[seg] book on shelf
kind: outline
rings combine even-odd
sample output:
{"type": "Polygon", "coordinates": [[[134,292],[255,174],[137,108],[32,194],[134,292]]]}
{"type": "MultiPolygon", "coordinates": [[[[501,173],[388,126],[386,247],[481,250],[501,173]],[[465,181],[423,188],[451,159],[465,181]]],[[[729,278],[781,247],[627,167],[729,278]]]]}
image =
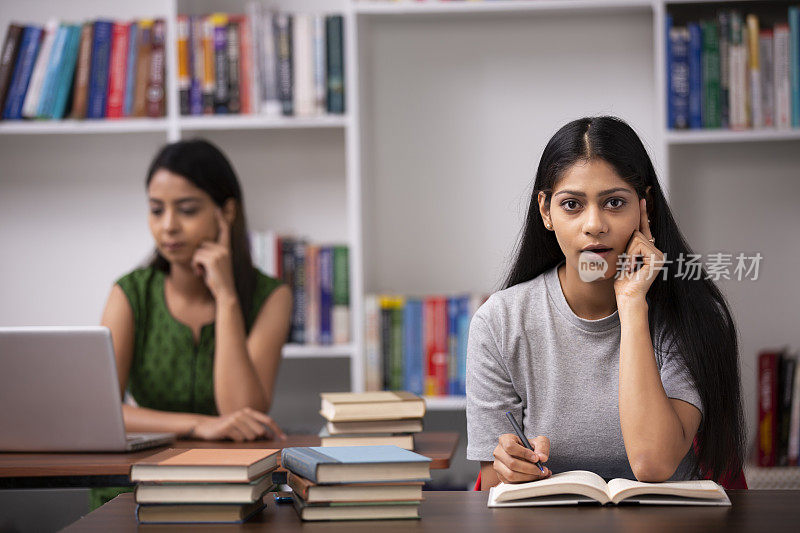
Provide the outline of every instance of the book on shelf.
{"type": "Polygon", "coordinates": [[[773,9],[745,13],[724,4],[711,16],[699,20],[692,18],[686,7],[670,6],[666,15],[666,32],[667,124],[668,129],[728,129],[732,130],[761,129],[784,129],[800,127],[800,22],[800,6],[790,6],[784,11],[773,9]]]}
{"type": "Polygon", "coordinates": [[[277,468],[278,449],[204,449],[169,449],[132,464],[130,476],[133,482],[243,482],[248,483],[277,468]]]}
{"type": "Polygon", "coordinates": [[[403,419],[421,419],[425,413],[425,403],[423,399],[412,393],[405,391],[376,391],[372,392],[355,393],[349,392],[321,393],[321,408],[320,413],[327,420],[331,422],[357,422],[394,420],[403,419]]]}
{"type": "Polygon", "coordinates": [[[773,350],[762,350],[758,357],[757,393],[758,403],[757,453],[756,461],[758,466],[764,467],[797,465],[800,452],[800,390],[800,373],[797,369],[797,354],[792,354],[787,349],[773,350]]]}
{"type": "Polygon", "coordinates": [[[404,296],[384,294],[366,296],[364,305],[365,335],[365,378],[367,390],[407,390],[413,393],[434,396],[456,395],[462,397],[465,393],[466,371],[466,350],[471,317],[487,297],[481,295],[429,296],[404,296]]]}
{"type": "Polygon", "coordinates": [[[147,21],[143,20],[127,21],[101,19],[77,24],[50,19],[44,26],[12,24],[8,26],[0,63],[0,107],[4,119],[61,119],[68,116],[77,119],[113,119],[134,116],[162,117],[165,113],[164,41],[166,28],[163,20],[147,21]]]}
{"type": "Polygon", "coordinates": [[[422,482],[430,480],[430,458],[393,446],[358,446],[323,448],[319,447],[289,447],[282,450],[281,463],[284,468],[314,483],[337,485],[351,483],[398,482],[422,482]]]}
{"type": "Polygon", "coordinates": [[[311,503],[354,502],[419,501],[423,500],[422,495],[423,482],[362,483],[331,485],[320,485],[308,480],[290,471],[287,475],[287,483],[297,495],[305,501],[311,503]]]}
{"type": "Polygon", "coordinates": [[[211,504],[207,505],[195,504],[184,504],[174,505],[170,504],[138,505],[136,509],[136,517],[138,522],[142,524],[196,524],[241,523],[246,521],[262,510],[266,506],[261,499],[255,502],[246,504],[211,504]]]}
{"type": "Polygon", "coordinates": [[[656,483],[648,483],[619,478],[605,482],[602,477],[592,472],[579,470],[554,474],[549,478],[521,484],[507,484],[503,483],[491,488],[489,492],[488,507],[575,505],[588,502],[607,504],[632,503],[658,505],[687,505],[730,506],[730,500],[722,487],[713,481],[706,480],[679,481],[656,483]]]}
{"type": "Polygon", "coordinates": [[[240,114],[306,117],[344,113],[343,16],[335,14],[282,12],[271,9],[257,1],[246,2],[243,14],[214,13],[206,15],[177,15],[178,80],[181,115],[240,114]]]}
{"type": "Polygon", "coordinates": [[[249,482],[235,483],[174,483],[155,482],[139,483],[135,489],[135,501],[140,504],[168,504],[189,503],[193,504],[206,503],[230,503],[243,504],[252,503],[260,500],[265,493],[273,490],[272,473],[269,472],[249,482]]]}
{"type": "Polygon", "coordinates": [[[349,270],[349,255],[347,246],[336,244],[325,245],[309,243],[306,239],[289,236],[281,236],[272,231],[250,233],[250,246],[254,265],[268,275],[283,280],[292,291],[293,299],[292,319],[288,342],[300,344],[340,345],[349,343],[351,336],[349,270]]]}

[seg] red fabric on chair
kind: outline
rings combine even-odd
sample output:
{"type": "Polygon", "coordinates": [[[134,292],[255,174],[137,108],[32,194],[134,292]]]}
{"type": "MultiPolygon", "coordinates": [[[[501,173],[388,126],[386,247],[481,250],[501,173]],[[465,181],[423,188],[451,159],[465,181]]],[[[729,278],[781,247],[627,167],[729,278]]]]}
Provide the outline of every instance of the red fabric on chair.
{"type": "Polygon", "coordinates": [[[481,474],[480,470],[476,481],[476,482],[474,486],[473,491],[480,491],[481,489],[481,474]]]}

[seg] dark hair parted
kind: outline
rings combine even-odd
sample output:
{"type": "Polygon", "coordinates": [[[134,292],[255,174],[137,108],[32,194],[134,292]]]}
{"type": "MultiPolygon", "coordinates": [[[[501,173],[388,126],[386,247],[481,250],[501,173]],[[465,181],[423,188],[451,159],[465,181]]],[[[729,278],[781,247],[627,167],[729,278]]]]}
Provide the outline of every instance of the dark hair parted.
{"type": "MultiPolygon", "coordinates": [[[[251,258],[242,193],[240,185],[232,165],[223,153],[214,144],[202,139],[193,139],[175,142],[164,146],[154,158],[147,173],[146,188],[150,183],[154,175],[160,168],[181,176],[208,194],[220,209],[229,198],[236,201],[235,217],[230,227],[231,258],[237,295],[245,323],[249,323],[249,319],[256,282],[256,275],[251,258]]],[[[165,272],[169,272],[170,264],[156,249],[148,265],[165,272]]]]}
{"type": "MultiPolygon", "coordinates": [[[[693,475],[710,477],[717,481],[740,472],[745,452],[744,423],[741,401],[737,331],[725,297],[702,269],[699,279],[685,279],[677,275],[677,263],[665,264],[668,276],[658,275],[648,291],[650,333],[655,345],[663,350],[678,354],[701,397],[704,413],[695,448],[693,475]]],[[[526,220],[504,288],[528,281],[557,265],[565,259],[554,234],[545,228],[538,205],[538,193],[544,191],[549,205],[556,182],[568,168],[579,162],[602,160],[611,165],[622,179],[634,188],[639,198],[647,197],[651,232],[660,250],[669,258],[685,257],[693,252],[676,224],[658,181],[653,165],[641,140],[628,124],[616,117],[601,116],[578,119],[567,124],[556,132],[545,147],[538,167],[526,220]]]]}

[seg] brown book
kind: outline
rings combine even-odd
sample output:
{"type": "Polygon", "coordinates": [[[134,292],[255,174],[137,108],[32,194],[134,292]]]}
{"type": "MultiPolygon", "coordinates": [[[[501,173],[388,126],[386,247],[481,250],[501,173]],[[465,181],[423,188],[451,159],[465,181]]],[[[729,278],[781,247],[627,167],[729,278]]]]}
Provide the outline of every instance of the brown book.
{"type": "Polygon", "coordinates": [[[133,482],[149,481],[156,482],[238,482],[247,483],[262,476],[277,467],[278,449],[169,449],[149,457],[132,465],[130,477],[133,482]]]}
{"type": "Polygon", "coordinates": [[[163,20],[159,19],[153,23],[151,34],[151,46],[149,76],[148,75],[146,94],[146,115],[149,117],[164,117],[165,100],[164,96],[165,90],[165,24],[163,20]]]}
{"type": "Polygon", "coordinates": [[[297,495],[305,501],[310,503],[325,502],[368,502],[401,501],[419,501],[423,499],[422,492],[423,482],[364,483],[333,485],[318,485],[292,472],[287,473],[287,483],[297,495]]]}
{"type": "Polygon", "coordinates": [[[13,23],[9,24],[2,50],[2,55],[0,55],[0,120],[2,117],[2,111],[5,106],[5,101],[8,89],[19,51],[19,47],[24,27],[13,23]]]}
{"type": "Polygon", "coordinates": [[[76,119],[84,119],[86,116],[88,96],[88,88],[91,63],[91,56],[93,36],[93,26],[91,22],[83,23],[79,45],[79,52],[74,77],[72,110],[69,117],[76,119]]]}
{"type": "Polygon", "coordinates": [[[349,421],[386,420],[401,419],[422,418],[425,413],[425,403],[422,398],[409,392],[401,391],[381,391],[377,392],[351,393],[321,393],[322,404],[320,413],[330,422],[349,421]]]}
{"type": "Polygon", "coordinates": [[[362,505],[354,504],[326,503],[312,503],[306,502],[293,493],[292,497],[295,508],[300,518],[305,521],[324,520],[364,520],[415,519],[419,518],[419,502],[411,501],[394,501],[381,504],[369,502],[362,505]]]}
{"type": "Polygon", "coordinates": [[[139,23],[139,30],[138,48],[136,62],[136,66],[134,96],[132,112],[132,116],[138,117],[142,117],[146,116],[146,94],[149,74],[151,47],[151,33],[153,24],[151,20],[141,20],[139,23]]]}
{"type": "Polygon", "coordinates": [[[139,523],[165,524],[170,523],[242,523],[264,508],[263,500],[252,503],[240,505],[234,504],[205,504],[188,505],[184,504],[174,505],[137,505],[136,515],[139,523]]]}

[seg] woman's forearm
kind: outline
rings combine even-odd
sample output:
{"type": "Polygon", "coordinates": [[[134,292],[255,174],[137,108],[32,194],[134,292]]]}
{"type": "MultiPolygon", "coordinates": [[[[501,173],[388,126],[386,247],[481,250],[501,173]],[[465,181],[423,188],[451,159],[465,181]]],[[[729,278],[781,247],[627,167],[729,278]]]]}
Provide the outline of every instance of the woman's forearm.
{"type": "Polygon", "coordinates": [[[220,298],[217,302],[216,320],[214,374],[214,390],[218,412],[223,415],[248,407],[264,412],[268,408],[267,399],[251,361],[247,350],[245,325],[238,300],[233,297],[228,298],[220,298]]]}
{"type": "Polygon", "coordinates": [[[126,430],[130,432],[170,432],[175,433],[180,437],[188,436],[196,425],[208,417],[199,414],[162,411],[123,404],[122,409],[124,422],[126,430]]]}
{"type": "Polygon", "coordinates": [[[686,452],[684,448],[685,439],[683,427],[663,388],[648,325],[648,305],[643,299],[618,304],[621,329],[618,400],[621,429],[628,459],[635,475],[641,481],[661,481],[671,477],[686,452]]]}

